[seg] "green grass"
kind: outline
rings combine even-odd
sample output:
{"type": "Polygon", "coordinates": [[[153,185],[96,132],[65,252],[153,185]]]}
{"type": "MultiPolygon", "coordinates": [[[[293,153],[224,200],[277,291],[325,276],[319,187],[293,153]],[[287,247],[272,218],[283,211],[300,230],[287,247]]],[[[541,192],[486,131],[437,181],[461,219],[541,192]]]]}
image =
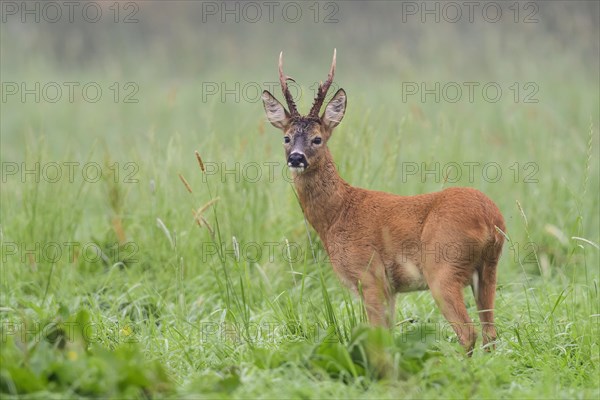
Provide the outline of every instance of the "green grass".
{"type": "MultiPolygon", "coordinates": [[[[119,50],[124,69],[109,63],[63,71],[59,61],[44,53],[30,56],[49,64],[46,69],[17,55],[14,45],[2,41],[3,50],[16,56],[3,62],[2,80],[97,81],[105,89],[113,82],[136,81],[140,88],[138,104],[65,102],[55,104],[11,101],[2,104],[2,166],[78,162],[72,183],[65,174],[56,183],[18,174],[5,177],[0,195],[2,256],[0,303],[2,330],[0,390],[7,397],[63,398],[67,396],[223,398],[595,398],[600,395],[599,192],[597,59],[587,65],[579,47],[555,53],[556,61],[546,66],[544,55],[560,46],[542,35],[533,35],[541,50],[531,55],[524,45],[506,57],[500,33],[485,31],[486,52],[475,65],[441,52],[435,43],[435,33],[427,33],[418,57],[407,61],[384,40],[371,65],[350,62],[360,57],[349,39],[339,41],[337,82],[348,91],[349,103],[345,119],[333,135],[329,145],[342,176],[353,185],[408,195],[462,185],[478,187],[496,202],[506,218],[508,238],[498,269],[496,317],[499,336],[496,350],[489,354],[481,350],[481,337],[473,357],[467,360],[428,292],[399,295],[395,328],[392,332],[366,327],[362,304],[336,279],[317,235],[307,226],[285,171],[280,133],[266,123],[260,102],[201,102],[202,82],[276,81],[276,57],[285,40],[261,47],[243,69],[239,55],[224,54],[221,70],[209,59],[200,74],[172,74],[159,44],[148,48],[158,61],[136,71],[135,56],[119,50]],[[514,82],[534,81],[539,87],[538,103],[515,103],[507,93],[499,102],[402,102],[400,88],[404,82],[497,81],[506,90],[514,82]],[[103,176],[96,183],[80,174],[83,164],[100,167],[103,176]],[[442,173],[451,162],[461,166],[462,177],[447,183],[442,173]],[[212,201],[199,226],[191,213],[212,201]],[[193,150],[200,152],[207,171],[201,172],[193,150]],[[177,175],[189,182],[190,194],[177,175]],[[434,172],[421,178],[423,167],[434,172]]],[[[302,50],[286,47],[286,71],[302,83],[323,77],[330,55],[326,55],[304,71],[302,50]]],[[[473,296],[467,292],[468,312],[477,321],[473,296]]],[[[311,98],[300,99],[300,110],[307,110],[311,98]]],[[[329,44],[324,43],[318,53],[329,54],[329,44]]],[[[183,65],[195,59],[185,53],[183,65]]]]}

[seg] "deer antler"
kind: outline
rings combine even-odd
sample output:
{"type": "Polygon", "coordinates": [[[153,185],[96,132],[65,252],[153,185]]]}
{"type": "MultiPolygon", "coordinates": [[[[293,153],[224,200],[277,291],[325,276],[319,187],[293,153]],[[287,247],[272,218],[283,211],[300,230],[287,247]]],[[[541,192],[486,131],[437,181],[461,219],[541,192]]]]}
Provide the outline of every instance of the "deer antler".
{"type": "Polygon", "coordinates": [[[291,94],[287,85],[287,80],[290,80],[295,83],[294,79],[288,76],[283,73],[283,50],[279,57],[279,77],[282,90],[284,96],[288,105],[289,110],[292,117],[300,116],[296,106],[291,94]]]}
{"type": "Polygon", "coordinates": [[[336,49],[334,49],[332,62],[328,77],[325,83],[320,83],[315,100],[311,109],[308,115],[312,117],[318,118],[318,115],[323,103],[328,90],[333,81],[335,71],[336,63],[336,49]]]}

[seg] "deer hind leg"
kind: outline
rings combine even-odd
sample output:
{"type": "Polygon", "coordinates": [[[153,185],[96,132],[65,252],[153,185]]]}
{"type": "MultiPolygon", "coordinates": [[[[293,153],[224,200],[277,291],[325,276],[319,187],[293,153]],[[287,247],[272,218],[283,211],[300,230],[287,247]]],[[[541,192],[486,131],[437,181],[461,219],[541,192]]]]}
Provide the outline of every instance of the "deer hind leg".
{"type": "Polygon", "coordinates": [[[496,332],[494,324],[494,306],[496,283],[496,271],[497,261],[485,261],[482,265],[481,269],[476,270],[474,281],[472,286],[482,327],[483,345],[485,350],[490,351],[495,348],[496,332]]]}
{"type": "Polygon", "coordinates": [[[456,267],[446,264],[437,264],[433,273],[426,274],[426,278],[433,296],[444,317],[450,323],[458,338],[460,343],[465,349],[468,355],[471,356],[476,340],[476,332],[465,305],[463,293],[464,283],[464,278],[460,272],[456,267]]]}

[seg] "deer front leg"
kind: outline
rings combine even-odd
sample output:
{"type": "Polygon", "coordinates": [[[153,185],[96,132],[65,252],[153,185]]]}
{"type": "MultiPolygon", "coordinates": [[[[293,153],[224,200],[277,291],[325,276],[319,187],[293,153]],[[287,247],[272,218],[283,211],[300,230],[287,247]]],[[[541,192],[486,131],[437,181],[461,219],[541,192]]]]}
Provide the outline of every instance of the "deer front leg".
{"type": "Polygon", "coordinates": [[[377,326],[392,327],[394,323],[395,309],[395,296],[391,296],[385,295],[382,291],[377,288],[370,288],[368,289],[363,289],[363,299],[367,313],[368,319],[371,324],[377,326]]]}
{"type": "Polygon", "coordinates": [[[386,278],[383,267],[368,274],[363,274],[363,279],[361,282],[362,295],[366,310],[369,322],[373,325],[377,326],[392,327],[394,323],[395,311],[395,294],[386,278]]]}

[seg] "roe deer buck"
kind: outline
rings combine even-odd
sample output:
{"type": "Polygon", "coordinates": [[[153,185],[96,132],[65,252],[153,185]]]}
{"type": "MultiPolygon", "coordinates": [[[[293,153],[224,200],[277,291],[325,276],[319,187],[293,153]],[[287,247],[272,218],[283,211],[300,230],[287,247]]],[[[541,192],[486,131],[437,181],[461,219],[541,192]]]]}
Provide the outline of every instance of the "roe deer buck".
{"type": "Polygon", "coordinates": [[[281,52],[279,60],[279,76],[282,89],[289,111],[268,91],[263,91],[262,98],[268,121],[284,132],[284,144],[287,160],[304,214],[319,235],[337,275],[357,293],[361,287],[369,320],[372,324],[390,326],[394,315],[395,293],[430,289],[443,315],[452,325],[461,344],[470,356],[475,344],[476,332],[467,312],[463,296],[463,287],[471,285],[475,297],[483,332],[484,349],[493,348],[496,335],[493,315],[496,281],[496,268],[503,244],[504,219],[496,205],[482,193],[472,188],[448,188],[440,192],[410,196],[403,196],[353,187],[343,180],[337,172],[327,145],[333,130],[342,121],[346,106],[346,93],[342,88],[337,91],[319,118],[319,112],[333,79],[336,65],[336,53],[334,49],[333,59],[327,80],[319,86],[314,103],[308,115],[300,116],[286,82],[293,79],[283,74],[281,52]]]}

